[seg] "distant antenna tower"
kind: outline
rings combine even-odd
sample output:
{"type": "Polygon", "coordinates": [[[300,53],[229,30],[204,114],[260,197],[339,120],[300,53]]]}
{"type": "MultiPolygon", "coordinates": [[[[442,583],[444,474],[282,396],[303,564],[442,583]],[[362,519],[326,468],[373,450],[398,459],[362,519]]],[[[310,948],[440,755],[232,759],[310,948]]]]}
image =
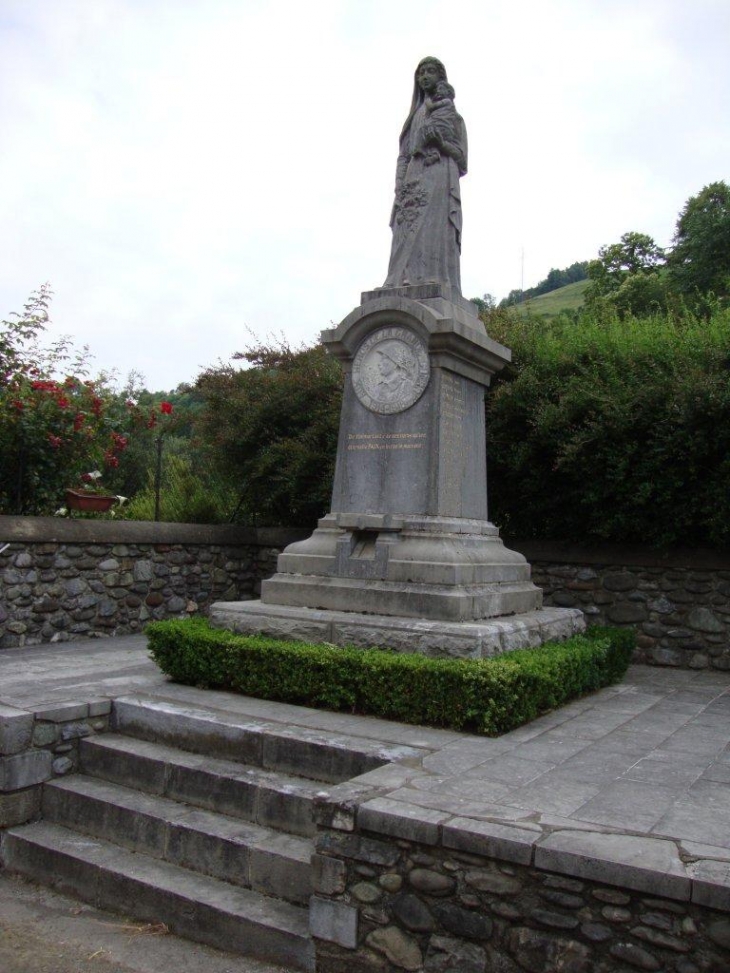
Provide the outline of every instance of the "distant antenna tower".
{"type": "Polygon", "coordinates": [[[521,252],[521,291],[524,291],[524,262],[525,254],[524,247],[522,247],[521,252]]]}

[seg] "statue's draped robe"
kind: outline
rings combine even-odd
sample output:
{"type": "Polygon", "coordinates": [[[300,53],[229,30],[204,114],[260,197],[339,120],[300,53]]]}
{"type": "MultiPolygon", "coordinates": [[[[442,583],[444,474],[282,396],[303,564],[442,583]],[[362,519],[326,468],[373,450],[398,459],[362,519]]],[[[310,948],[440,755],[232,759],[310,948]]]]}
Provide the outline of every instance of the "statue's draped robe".
{"type": "Polygon", "coordinates": [[[466,172],[467,145],[464,122],[453,107],[435,108],[429,113],[426,103],[420,103],[402,133],[396,176],[396,193],[391,222],[393,232],[391,256],[385,287],[396,287],[434,281],[451,284],[460,292],[460,258],[462,222],[459,177],[466,172]]]}

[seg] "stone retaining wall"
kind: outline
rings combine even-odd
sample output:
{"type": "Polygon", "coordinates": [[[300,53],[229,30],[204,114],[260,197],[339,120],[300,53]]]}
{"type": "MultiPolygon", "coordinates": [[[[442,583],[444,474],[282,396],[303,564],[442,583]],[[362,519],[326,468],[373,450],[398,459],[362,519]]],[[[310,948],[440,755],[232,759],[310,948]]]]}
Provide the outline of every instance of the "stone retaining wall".
{"type": "Polygon", "coordinates": [[[255,598],[262,578],[274,572],[276,553],[292,540],[301,538],[306,532],[123,521],[67,520],[0,516],[0,649],[76,638],[127,634],[140,631],[148,621],[204,613],[213,601],[255,598]]]}
{"type": "MultiPolygon", "coordinates": [[[[309,531],[104,521],[0,516],[0,649],[55,640],[136,632],[149,620],[205,613],[211,602],[258,597],[261,580],[275,573],[277,555],[289,542],[308,536],[309,531]]],[[[577,548],[550,542],[523,542],[507,541],[531,561],[535,583],[544,589],[544,605],[581,608],[592,623],[635,627],[638,637],[637,663],[730,670],[730,554],[679,550],[663,556],[642,547],[577,548]]]]}
{"type": "Polygon", "coordinates": [[[108,730],[112,703],[111,699],[99,699],[87,702],[65,703],[43,707],[35,713],[0,704],[0,828],[10,827],[37,818],[40,814],[41,786],[44,781],[65,775],[78,768],[78,740],[108,730]]]}
{"type": "MultiPolygon", "coordinates": [[[[641,875],[638,868],[589,861],[583,866],[554,854],[538,867],[535,855],[515,854],[504,841],[500,857],[473,853],[499,844],[500,826],[484,824],[486,837],[452,831],[445,840],[427,844],[377,833],[320,832],[313,861],[315,894],[310,907],[311,930],[316,940],[317,973],[453,973],[543,973],[547,970],[569,973],[628,973],[635,970],[668,973],[715,973],[730,969],[730,927],[726,889],[695,894],[688,879],[652,871],[651,860],[641,875]]],[[[418,832],[418,823],[404,822],[401,833],[418,832]]]]}
{"type": "Polygon", "coordinates": [[[638,650],[633,661],[649,664],[730,670],[730,556],[711,552],[694,551],[674,552],[663,557],[648,549],[612,547],[590,550],[539,542],[516,542],[511,545],[523,553],[532,564],[534,582],[544,590],[544,604],[580,608],[592,623],[635,627],[637,634],[638,650]]]}

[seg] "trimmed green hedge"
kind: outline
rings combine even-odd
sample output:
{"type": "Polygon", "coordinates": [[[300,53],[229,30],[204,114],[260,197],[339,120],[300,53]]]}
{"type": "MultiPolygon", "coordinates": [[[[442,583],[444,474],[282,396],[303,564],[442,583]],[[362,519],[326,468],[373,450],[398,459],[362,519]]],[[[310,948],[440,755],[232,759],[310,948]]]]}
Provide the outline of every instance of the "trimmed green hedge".
{"type": "Polygon", "coordinates": [[[163,671],[176,681],[201,687],[231,690],[254,697],[321,708],[365,714],[407,723],[444,727],[490,735],[502,734],[576,697],[617,681],[625,674],[636,640],[631,629],[595,628],[562,643],[548,643],[536,649],[514,651],[489,660],[434,659],[410,653],[283,641],[263,636],[244,636],[212,627],[203,619],[156,622],[147,627],[151,655],[163,671]]]}
{"type": "Polygon", "coordinates": [[[514,363],[497,376],[487,399],[490,520],[499,526],[503,537],[557,539],[580,542],[646,543],[659,548],[709,545],[724,550],[730,543],[730,310],[718,310],[707,320],[662,316],[621,319],[614,315],[513,321],[490,330],[490,335],[513,349],[514,363]]]}

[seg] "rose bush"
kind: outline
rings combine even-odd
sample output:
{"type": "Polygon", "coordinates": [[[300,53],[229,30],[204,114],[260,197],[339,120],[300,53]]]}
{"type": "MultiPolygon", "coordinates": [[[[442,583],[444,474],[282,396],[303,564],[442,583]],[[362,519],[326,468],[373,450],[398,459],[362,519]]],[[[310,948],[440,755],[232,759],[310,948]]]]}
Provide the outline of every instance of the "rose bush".
{"type": "Polygon", "coordinates": [[[136,431],[156,426],[159,412],[166,417],[172,408],[141,409],[135,399],[115,390],[108,374],[89,379],[89,349],[77,353],[65,337],[46,349],[39,342],[47,321],[51,290],[46,284],[30,297],[22,314],[15,314],[0,324],[0,513],[52,514],[61,506],[66,487],[83,487],[91,471],[101,471],[106,492],[115,493],[115,477],[122,455],[136,431]]]}

